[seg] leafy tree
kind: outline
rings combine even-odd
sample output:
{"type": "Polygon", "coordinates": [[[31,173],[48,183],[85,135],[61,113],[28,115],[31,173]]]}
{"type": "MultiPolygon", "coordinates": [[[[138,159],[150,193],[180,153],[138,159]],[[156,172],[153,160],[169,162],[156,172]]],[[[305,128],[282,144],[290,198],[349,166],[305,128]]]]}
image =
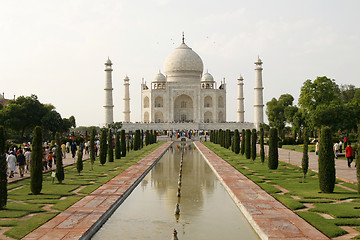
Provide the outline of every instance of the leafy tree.
{"type": "Polygon", "coordinates": [[[121,149],[122,157],[126,157],[126,143],[125,130],[121,130],[121,149]]]}
{"type": "Polygon", "coordinates": [[[100,162],[103,166],[106,162],[107,152],[107,129],[105,128],[103,128],[101,132],[100,143],[100,152],[99,156],[100,158],[100,162]]]}
{"type": "Polygon", "coordinates": [[[43,154],[42,143],[42,128],[38,126],[34,128],[31,158],[31,163],[30,167],[31,167],[30,173],[31,181],[31,190],[32,194],[37,195],[41,193],[42,187],[43,176],[42,171],[42,158],[43,154]]]}
{"type": "Polygon", "coordinates": [[[256,129],[252,129],[251,136],[251,159],[254,160],[256,159],[256,144],[257,136],[256,129]]]}
{"type": "Polygon", "coordinates": [[[245,155],[247,159],[250,159],[251,157],[251,133],[250,129],[246,129],[245,134],[245,155]]]}
{"type": "Polygon", "coordinates": [[[121,151],[120,136],[120,132],[116,132],[115,141],[115,158],[117,159],[121,159],[121,151]]]}
{"type": "Polygon", "coordinates": [[[91,127],[90,144],[90,157],[91,165],[91,169],[93,169],[93,165],[95,160],[95,138],[96,132],[95,127],[91,127]]]}
{"type": "Polygon", "coordinates": [[[239,154],[240,150],[240,140],[239,133],[238,129],[235,129],[234,135],[233,140],[234,138],[234,150],[235,154],[239,154]]]}
{"type": "Polygon", "coordinates": [[[260,127],[260,153],[261,163],[263,164],[265,160],[264,142],[264,128],[262,127],[260,127]]]}
{"type": "Polygon", "coordinates": [[[245,129],[242,129],[241,138],[241,145],[240,152],[241,150],[241,155],[244,155],[245,151],[245,134],[246,136],[245,131],[245,129]]]}
{"type": "Polygon", "coordinates": [[[272,128],[270,129],[269,148],[269,154],[268,165],[269,169],[270,169],[274,170],[278,168],[278,139],[277,130],[276,128],[272,128]]]}
{"type": "Polygon", "coordinates": [[[116,123],[112,123],[108,124],[108,128],[113,130],[114,133],[115,131],[115,133],[122,128],[122,123],[120,122],[114,122],[116,123]]]}
{"type": "Polygon", "coordinates": [[[114,158],[113,143],[113,136],[112,131],[113,130],[109,129],[108,142],[108,161],[110,162],[114,162],[114,158]]]}
{"type": "Polygon", "coordinates": [[[41,122],[43,129],[51,132],[52,133],[52,137],[54,137],[56,132],[61,130],[63,126],[63,119],[62,119],[60,114],[54,110],[50,110],[52,111],[49,111],[42,117],[41,122]]]}
{"type": "Polygon", "coordinates": [[[77,163],[76,166],[78,174],[80,175],[80,173],[83,169],[83,163],[82,159],[83,155],[83,152],[79,150],[77,155],[78,155],[77,159],[77,163]]]}
{"type": "Polygon", "coordinates": [[[55,137],[57,146],[56,149],[56,176],[59,183],[61,184],[64,179],[65,176],[63,164],[62,158],[63,160],[61,147],[60,134],[58,133],[56,133],[55,137]]]}
{"type": "Polygon", "coordinates": [[[302,165],[303,179],[303,183],[304,183],[306,175],[308,171],[309,162],[308,149],[308,142],[309,144],[308,134],[306,130],[304,133],[304,143],[303,150],[302,165]]]}
{"type": "Polygon", "coordinates": [[[0,210],[4,209],[7,203],[7,177],[6,173],[7,165],[5,155],[6,151],[5,144],[6,139],[5,136],[4,127],[2,126],[0,126],[0,210]]]}
{"type": "Polygon", "coordinates": [[[319,183],[321,192],[326,193],[332,193],[334,189],[335,185],[335,165],[333,148],[332,139],[332,135],[330,127],[324,127],[321,131],[319,146],[319,155],[318,159],[319,169],[319,183]]]}

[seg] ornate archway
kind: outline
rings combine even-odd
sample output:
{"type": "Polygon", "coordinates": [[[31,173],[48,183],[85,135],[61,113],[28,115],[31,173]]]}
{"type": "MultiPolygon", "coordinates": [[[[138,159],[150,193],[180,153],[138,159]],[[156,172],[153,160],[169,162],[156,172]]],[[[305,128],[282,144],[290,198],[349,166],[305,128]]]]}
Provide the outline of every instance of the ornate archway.
{"type": "Polygon", "coordinates": [[[213,118],[212,114],[213,116],[212,112],[208,111],[204,113],[204,121],[205,123],[209,123],[213,122],[213,118]]]}
{"type": "Polygon", "coordinates": [[[158,123],[165,121],[163,119],[163,113],[159,111],[155,113],[155,122],[158,123]]]}
{"type": "Polygon", "coordinates": [[[144,114],[144,123],[149,123],[149,113],[146,111],[144,114]]]}
{"type": "Polygon", "coordinates": [[[174,121],[177,122],[191,122],[194,120],[194,116],[193,101],[191,97],[185,94],[182,94],[175,98],[174,105],[174,121]]]}

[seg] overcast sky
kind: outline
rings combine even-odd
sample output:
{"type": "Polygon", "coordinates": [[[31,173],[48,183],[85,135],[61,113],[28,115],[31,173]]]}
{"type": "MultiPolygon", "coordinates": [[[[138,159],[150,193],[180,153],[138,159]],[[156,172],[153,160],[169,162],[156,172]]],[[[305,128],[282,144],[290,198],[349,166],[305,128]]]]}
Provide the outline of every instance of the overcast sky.
{"type": "Polygon", "coordinates": [[[357,63],[360,51],[360,1],[356,0],[337,1],[333,0],[304,0],[298,1],[280,0],[234,1],[184,0],[55,0],[50,1],[2,0],[0,4],[0,93],[4,92],[7,99],[15,96],[35,94],[42,103],[52,103],[63,117],[75,116],[78,126],[101,126],[104,122],[104,89],[105,79],[104,64],[109,56],[113,63],[113,75],[114,121],[123,121],[124,97],[123,79],[127,74],[130,78],[131,122],[141,121],[140,84],[143,77],[149,84],[159,70],[163,71],[164,60],[181,42],[181,33],[185,32],[186,44],[199,54],[204,64],[204,71],[208,70],[218,83],[225,77],[227,84],[227,121],[236,121],[237,78],[240,74],[244,77],[245,113],[245,120],[253,123],[253,114],[254,62],[259,54],[263,62],[264,103],[285,93],[291,93],[297,101],[303,82],[308,79],[314,79],[318,76],[325,76],[336,80],[337,84],[352,84],[359,88],[360,74],[357,63]]]}

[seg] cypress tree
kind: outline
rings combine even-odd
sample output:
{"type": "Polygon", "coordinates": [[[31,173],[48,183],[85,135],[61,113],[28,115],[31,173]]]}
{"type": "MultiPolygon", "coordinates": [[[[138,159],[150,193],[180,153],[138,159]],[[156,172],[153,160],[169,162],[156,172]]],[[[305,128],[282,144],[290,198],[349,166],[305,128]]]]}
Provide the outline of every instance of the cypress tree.
{"type": "Polygon", "coordinates": [[[134,135],[132,135],[131,138],[130,145],[130,149],[133,150],[134,150],[134,141],[135,143],[134,139],[134,135]]]}
{"type": "Polygon", "coordinates": [[[62,157],[61,145],[60,138],[60,134],[58,133],[57,132],[55,136],[56,140],[57,147],[56,150],[56,176],[59,183],[61,184],[64,179],[64,171],[62,157]]]}
{"type": "Polygon", "coordinates": [[[30,173],[31,181],[31,190],[32,194],[37,195],[41,193],[42,187],[43,176],[42,171],[42,157],[43,153],[42,144],[42,128],[38,126],[34,128],[31,158],[31,169],[30,173]]]}
{"type": "Polygon", "coordinates": [[[332,193],[334,189],[335,185],[335,165],[333,148],[331,131],[329,127],[324,127],[321,131],[319,146],[319,155],[318,159],[319,169],[319,183],[321,192],[326,193],[332,193]]]}
{"type": "Polygon", "coordinates": [[[6,173],[7,165],[5,154],[6,151],[5,146],[5,140],[6,142],[4,127],[2,126],[0,126],[0,210],[5,208],[5,207],[7,203],[7,177],[6,173]]]}
{"type": "Polygon", "coordinates": [[[235,140],[234,135],[231,140],[231,151],[234,152],[235,152],[235,143],[234,142],[235,140]]]}
{"type": "Polygon", "coordinates": [[[246,159],[250,159],[251,157],[251,133],[250,129],[246,129],[245,134],[245,153],[246,159]]]}
{"type": "Polygon", "coordinates": [[[93,169],[93,165],[95,160],[95,136],[96,132],[95,127],[91,127],[90,144],[90,157],[91,165],[91,169],[93,169]]]}
{"type": "Polygon", "coordinates": [[[226,140],[225,138],[226,145],[227,150],[230,146],[231,144],[231,132],[228,128],[226,131],[226,140]]]}
{"type": "Polygon", "coordinates": [[[303,136],[304,140],[303,152],[302,163],[303,181],[304,184],[305,179],[308,169],[309,162],[308,151],[308,137],[307,130],[304,130],[303,136]]]}
{"type": "Polygon", "coordinates": [[[254,161],[256,158],[256,144],[257,136],[256,129],[252,129],[251,136],[251,159],[254,161]]]}
{"type": "Polygon", "coordinates": [[[113,136],[112,131],[113,130],[109,129],[108,140],[108,161],[110,162],[114,162],[114,158],[113,143],[113,136]]]}
{"type": "Polygon", "coordinates": [[[100,158],[100,162],[103,166],[106,162],[107,152],[107,129],[105,128],[103,128],[101,132],[100,143],[100,152],[99,156],[100,158]]]}
{"type": "Polygon", "coordinates": [[[264,142],[264,130],[262,126],[260,129],[260,153],[261,163],[263,164],[265,160],[264,142]]]}
{"type": "Polygon", "coordinates": [[[278,168],[278,137],[277,130],[276,128],[272,128],[270,129],[269,150],[269,154],[268,165],[269,169],[273,169],[273,170],[278,168]]]}
{"type": "Polygon", "coordinates": [[[245,151],[245,129],[242,129],[241,138],[241,145],[240,152],[241,150],[241,155],[244,155],[245,151]]]}
{"type": "Polygon", "coordinates": [[[130,151],[130,133],[128,134],[126,139],[127,139],[126,143],[126,147],[128,152],[130,151]]]}
{"type": "Polygon", "coordinates": [[[143,148],[144,140],[144,132],[145,131],[141,130],[141,140],[140,144],[141,142],[140,146],[141,150],[143,148]]]}
{"type": "Polygon", "coordinates": [[[135,133],[134,146],[134,150],[136,151],[140,149],[140,143],[141,145],[140,140],[141,142],[140,130],[136,130],[135,133]]]}
{"type": "Polygon", "coordinates": [[[122,157],[126,157],[126,143],[125,130],[121,130],[121,151],[122,157]]]}
{"type": "Polygon", "coordinates": [[[78,174],[80,175],[80,173],[83,169],[83,163],[82,158],[83,154],[82,151],[79,150],[77,156],[78,154],[77,159],[77,161],[76,166],[78,174]]]}
{"type": "Polygon", "coordinates": [[[157,141],[157,131],[154,130],[154,143],[158,142],[157,141]]]}
{"type": "Polygon", "coordinates": [[[239,132],[237,128],[234,133],[234,150],[235,154],[239,154],[240,150],[240,143],[239,132]]]}
{"type": "Polygon", "coordinates": [[[358,185],[358,192],[360,195],[360,124],[358,124],[358,139],[356,147],[357,152],[356,159],[356,169],[358,185]]]}
{"type": "Polygon", "coordinates": [[[219,129],[218,132],[218,143],[221,147],[222,145],[222,129],[219,129]]]}
{"type": "Polygon", "coordinates": [[[120,159],[121,157],[120,138],[120,132],[116,132],[115,141],[115,157],[116,159],[120,159]]]}
{"type": "Polygon", "coordinates": [[[146,130],[145,133],[145,144],[147,147],[150,143],[150,134],[148,130],[146,130]]]}

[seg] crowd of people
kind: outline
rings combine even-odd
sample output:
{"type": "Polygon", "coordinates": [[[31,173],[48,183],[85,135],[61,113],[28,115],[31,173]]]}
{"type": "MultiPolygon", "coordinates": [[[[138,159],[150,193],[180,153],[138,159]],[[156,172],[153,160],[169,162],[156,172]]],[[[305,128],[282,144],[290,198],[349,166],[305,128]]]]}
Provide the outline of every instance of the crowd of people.
{"type": "MultiPolygon", "coordinates": [[[[349,140],[347,136],[345,136],[343,140],[343,143],[340,139],[339,142],[335,142],[333,147],[334,149],[335,158],[337,159],[339,156],[339,155],[343,153],[343,148],[345,152],[344,154],[347,159],[348,168],[349,167],[351,167],[351,164],[355,158],[355,154],[356,152],[352,146],[351,147],[351,142],[349,142],[349,140]]],[[[355,166],[356,168],[356,163],[355,166]]]]}

